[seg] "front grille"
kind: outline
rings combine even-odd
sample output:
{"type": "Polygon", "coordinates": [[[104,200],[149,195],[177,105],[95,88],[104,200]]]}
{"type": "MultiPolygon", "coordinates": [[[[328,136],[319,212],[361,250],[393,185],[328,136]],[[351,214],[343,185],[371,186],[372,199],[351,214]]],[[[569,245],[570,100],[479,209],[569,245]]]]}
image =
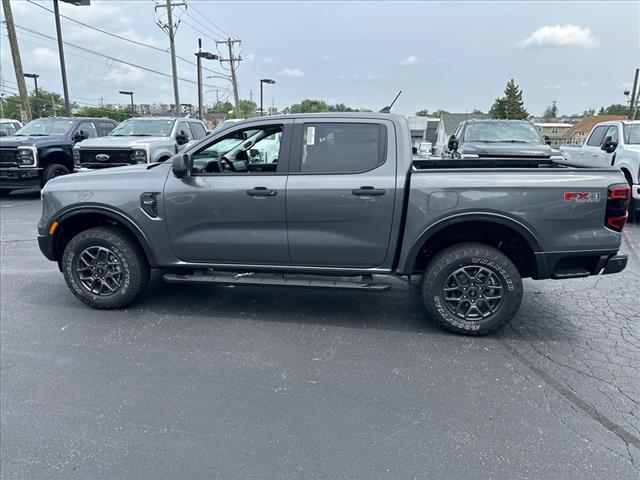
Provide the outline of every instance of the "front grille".
{"type": "Polygon", "coordinates": [[[15,164],[17,160],[17,149],[0,149],[0,164],[4,163],[8,163],[15,164]]]}
{"type": "Polygon", "coordinates": [[[117,166],[130,165],[136,163],[131,160],[131,150],[127,149],[115,150],[100,150],[80,149],[80,164],[83,166],[93,168],[100,168],[117,166]],[[104,155],[108,155],[108,159],[100,158],[104,155]]]}

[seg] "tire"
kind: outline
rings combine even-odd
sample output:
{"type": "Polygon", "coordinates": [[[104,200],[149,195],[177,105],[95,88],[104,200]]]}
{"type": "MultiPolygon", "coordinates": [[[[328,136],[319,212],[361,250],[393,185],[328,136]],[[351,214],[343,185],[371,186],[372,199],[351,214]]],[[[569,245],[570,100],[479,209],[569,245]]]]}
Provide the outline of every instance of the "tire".
{"type": "Polygon", "coordinates": [[[481,243],[461,243],[447,248],[437,254],[430,262],[425,270],[422,289],[423,300],[429,316],[442,328],[457,333],[467,335],[484,335],[502,328],[514,318],[518,311],[522,302],[523,290],[520,274],[511,260],[499,250],[481,243]]]}
{"type": "Polygon", "coordinates": [[[8,196],[12,191],[11,189],[0,189],[0,196],[5,197],[3,196],[8,196]]]}
{"type": "Polygon", "coordinates": [[[96,227],[81,232],[72,238],[65,248],[62,258],[62,271],[68,287],[77,298],[86,304],[96,309],[116,309],[126,307],[142,294],[148,283],[150,270],[145,255],[135,240],[127,233],[113,227],[96,227]]]}
{"type": "Polygon", "coordinates": [[[50,180],[58,176],[65,175],[70,173],[68,169],[64,165],[60,164],[49,164],[44,170],[42,175],[41,188],[50,180]]]}

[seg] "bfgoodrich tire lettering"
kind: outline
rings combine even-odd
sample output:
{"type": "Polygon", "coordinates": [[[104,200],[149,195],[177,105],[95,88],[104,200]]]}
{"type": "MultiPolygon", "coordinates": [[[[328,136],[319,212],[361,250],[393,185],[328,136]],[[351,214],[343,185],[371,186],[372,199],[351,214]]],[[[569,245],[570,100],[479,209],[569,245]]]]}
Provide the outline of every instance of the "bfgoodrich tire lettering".
{"type": "Polygon", "coordinates": [[[79,232],[66,246],[62,259],[63,274],[69,288],[78,299],[94,308],[105,309],[115,309],[125,307],[134,301],[146,288],[149,277],[149,267],[143,252],[134,240],[125,232],[113,227],[98,227],[79,232]],[[96,278],[95,284],[87,278],[96,278]]]}
{"type": "Polygon", "coordinates": [[[469,335],[483,335],[501,328],[512,320],[520,308],[523,292],[521,278],[517,269],[511,260],[497,249],[480,243],[463,243],[446,248],[435,256],[428,265],[425,272],[422,289],[423,299],[429,316],[444,329],[458,333],[469,335]]]}

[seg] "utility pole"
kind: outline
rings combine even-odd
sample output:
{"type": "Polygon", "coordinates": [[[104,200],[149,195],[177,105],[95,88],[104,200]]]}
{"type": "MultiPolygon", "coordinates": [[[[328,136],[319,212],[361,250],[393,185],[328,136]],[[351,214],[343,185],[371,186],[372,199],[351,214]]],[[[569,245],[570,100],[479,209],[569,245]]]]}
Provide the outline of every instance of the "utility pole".
{"type": "Polygon", "coordinates": [[[66,69],[62,36],[60,20],[59,7],[58,0],[53,0],[54,8],[54,14],[56,27],[58,48],[63,87],[63,91],[65,106],[65,115],[70,117],[71,111],[69,97],[66,69]]]}
{"type": "Polygon", "coordinates": [[[202,77],[202,59],[215,60],[219,59],[218,55],[208,52],[202,52],[202,41],[199,37],[198,42],[198,52],[196,52],[197,62],[197,78],[198,100],[198,118],[203,121],[205,112],[203,100],[202,77]]]}
{"type": "Polygon", "coordinates": [[[174,6],[186,6],[185,2],[178,3],[174,3],[170,0],[166,0],[166,5],[156,5],[155,9],[162,8],[166,8],[167,12],[167,25],[158,21],[158,25],[167,33],[169,37],[171,58],[172,62],[172,70],[174,95],[175,115],[180,117],[180,103],[178,83],[176,59],[175,44],[175,33],[179,25],[179,21],[174,27],[172,11],[174,6]]]}
{"type": "Polygon", "coordinates": [[[38,83],[37,79],[39,78],[39,74],[24,73],[25,78],[33,78],[35,87],[35,104],[34,108],[35,112],[35,116],[39,118],[40,107],[39,100],[40,102],[39,96],[38,83]]]}
{"type": "Polygon", "coordinates": [[[26,84],[20,56],[10,2],[10,0],[2,0],[5,19],[9,40],[19,93],[21,105],[21,120],[24,124],[32,119],[31,112],[26,84]]]}
{"type": "Polygon", "coordinates": [[[229,62],[230,66],[231,78],[233,89],[236,118],[240,118],[240,113],[239,98],[237,81],[236,74],[237,63],[243,59],[240,57],[234,57],[233,48],[236,43],[240,44],[242,40],[229,38],[225,41],[217,41],[216,44],[220,44],[223,43],[227,45],[229,54],[229,59],[220,59],[220,62],[229,62]]]}
{"type": "Polygon", "coordinates": [[[639,77],[640,69],[636,67],[633,85],[630,99],[631,99],[630,103],[629,114],[629,120],[634,120],[636,115],[638,105],[638,101],[640,96],[638,81],[639,77]]]}

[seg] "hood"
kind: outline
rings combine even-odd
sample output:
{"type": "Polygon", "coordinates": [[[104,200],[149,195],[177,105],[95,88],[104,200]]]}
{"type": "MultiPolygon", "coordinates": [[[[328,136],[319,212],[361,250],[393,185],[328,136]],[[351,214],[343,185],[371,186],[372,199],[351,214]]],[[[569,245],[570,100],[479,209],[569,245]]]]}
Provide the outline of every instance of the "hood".
{"type": "Polygon", "coordinates": [[[47,182],[44,188],[51,191],[115,189],[119,186],[130,185],[141,181],[148,176],[157,174],[157,171],[163,171],[170,168],[170,162],[159,164],[139,164],[128,166],[92,170],[79,172],[69,175],[65,175],[57,177],[47,182]]]}
{"type": "Polygon", "coordinates": [[[495,143],[473,142],[466,142],[461,144],[458,150],[459,154],[475,154],[488,157],[493,156],[505,156],[538,157],[542,158],[549,157],[554,154],[554,150],[549,146],[545,144],[511,143],[495,143]]]}
{"type": "Polygon", "coordinates": [[[20,136],[0,137],[0,147],[5,148],[16,148],[22,146],[34,146],[39,147],[53,145],[59,145],[62,143],[71,143],[71,141],[64,136],[58,135],[53,136],[40,136],[26,137],[20,136]]]}
{"type": "Polygon", "coordinates": [[[106,136],[84,140],[76,144],[81,148],[120,148],[133,147],[137,145],[170,144],[175,143],[170,137],[150,137],[128,136],[106,136]]]}

